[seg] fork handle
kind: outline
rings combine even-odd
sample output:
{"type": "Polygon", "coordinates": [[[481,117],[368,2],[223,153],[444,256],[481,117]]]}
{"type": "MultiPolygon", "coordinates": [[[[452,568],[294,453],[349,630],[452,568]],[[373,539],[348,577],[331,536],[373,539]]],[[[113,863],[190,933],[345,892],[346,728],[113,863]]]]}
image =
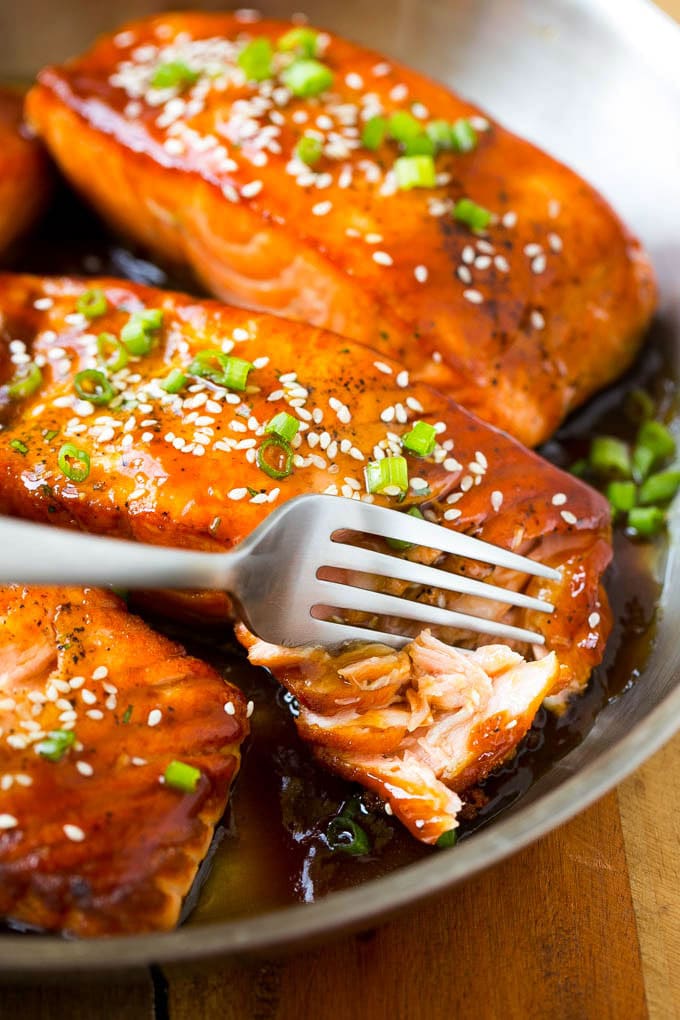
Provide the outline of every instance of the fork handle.
{"type": "Polygon", "coordinates": [[[128,541],[88,535],[83,533],[0,517],[0,584],[10,583],[138,588],[219,589],[229,591],[234,577],[238,553],[219,554],[154,546],[128,541]]]}

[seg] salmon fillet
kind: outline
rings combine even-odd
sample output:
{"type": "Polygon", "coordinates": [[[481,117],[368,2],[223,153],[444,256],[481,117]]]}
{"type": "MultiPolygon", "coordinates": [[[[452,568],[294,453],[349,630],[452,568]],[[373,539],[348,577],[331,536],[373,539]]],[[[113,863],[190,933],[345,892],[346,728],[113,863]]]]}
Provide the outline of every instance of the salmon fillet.
{"type": "Polygon", "coordinates": [[[80,937],[172,929],[209,846],[239,766],[240,746],[248,731],[244,696],[206,664],[187,656],[179,645],[152,632],[141,620],[129,614],[118,596],[93,589],[20,587],[0,588],[0,919],[80,937]],[[201,771],[195,791],[187,793],[162,782],[167,765],[176,759],[201,771]]]}
{"type": "Polygon", "coordinates": [[[31,226],[47,202],[50,190],[50,176],[47,157],[40,143],[31,137],[23,121],[23,98],[19,92],[8,88],[0,88],[0,255],[31,226]]]}
{"type": "MultiPolygon", "coordinates": [[[[0,275],[0,513],[154,543],[226,551],[247,536],[284,500],[314,491],[422,511],[430,520],[549,563],[561,573],[558,582],[526,577],[413,547],[399,555],[547,597],[557,607],[553,617],[400,582],[387,582],[389,592],[534,629],[545,635],[545,648],[509,647],[505,664],[482,666],[489,678],[487,695],[465,739],[480,748],[477,765],[459,752],[454,787],[464,775],[474,781],[513,747],[546,695],[559,708],[569,693],[582,689],[601,657],[612,622],[601,578],[611,556],[609,510],[603,497],[421,382],[413,382],[403,365],[353,341],[301,324],[115,280],[50,279],[0,275]],[[109,402],[98,407],[75,389],[80,373],[102,370],[97,337],[104,334],[110,347],[143,314],[155,321],[147,352],[108,372],[109,402]],[[370,461],[404,454],[410,482],[402,500],[366,490],[365,470],[370,461]],[[273,437],[266,427],[283,413],[299,427],[290,444],[290,475],[273,479],[260,465],[260,454],[273,437]],[[216,364],[217,355],[251,365],[240,389],[202,373],[201,364],[216,364]],[[415,456],[402,443],[417,420],[431,426],[437,438],[430,456],[415,456]],[[504,711],[515,725],[494,754],[486,754],[488,722],[504,711]],[[76,466],[88,463],[85,478],[70,478],[59,458],[65,443],[75,448],[76,466]],[[37,372],[34,391],[11,398],[14,384],[37,372]],[[178,393],[162,389],[172,371],[184,374],[178,393]],[[503,682],[517,675],[518,695],[507,700],[503,682]],[[101,306],[93,319],[77,309],[93,304],[93,293],[101,306]],[[499,709],[490,689],[499,685],[507,709],[499,709]]],[[[259,642],[250,653],[256,663],[268,656],[275,674],[299,697],[298,671],[304,670],[310,697],[348,685],[329,652],[264,648],[259,642]]],[[[314,702],[299,723],[315,745],[323,744],[323,759],[345,774],[358,774],[357,759],[345,752],[355,747],[356,720],[351,718],[339,744],[314,702]]],[[[164,609],[224,621],[232,611],[224,593],[164,593],[164,609]]],[[[406,674],[392,695],[402,719],[413,690],[421,690],[423,671],[409,649],[401,659],[406,674]]],[[[473,650],[481,640],[467,632],[437,629],[432,638],[473,650]]],[[[442,652],[472,663],[465,650],[442,652]]],[[[405,751],[401,722],[394,749],[405,751]]],[[[240,633],[246,646],[255,639],[240,633]]]]}
{"type": "Polygon", "coordinates": [[[320,95],[292,95],[288,66],[296,53],[276,50],[291,24],[222,14],[180,13],[148,18],[102,38],[84,56],[42,72],[28,99],[29,118],[72,183],[111,223],[165,259],[191,267],[207,288],[226,301],[326,327],[396,357],[417,377],[435,384],[470,410],[533,446],[548,437],[567,413],[631,364],[655,305],[655,283],[648,257],[601,196],[569,169],[482,115],[477,108],[421,75],[334,34],[322,33],[311,43],[330,75],[320,95]],[[386,136],[371,147],[362,134],[368,121],[397,114],[415,117],[415,131],[431,124],[466,122],[468,150],[436,153],[433,179],[403,191],[396,175],[397,144],[386,136]],[[269,71],[241,69],[243,47],[250,43],[274,49],[269,71]],[[492,217],[472,229],[455,204],[468,199],[492,217]],[[302,137],[311,153],[312,166],[300,158],[297,146],[302,137]]]}

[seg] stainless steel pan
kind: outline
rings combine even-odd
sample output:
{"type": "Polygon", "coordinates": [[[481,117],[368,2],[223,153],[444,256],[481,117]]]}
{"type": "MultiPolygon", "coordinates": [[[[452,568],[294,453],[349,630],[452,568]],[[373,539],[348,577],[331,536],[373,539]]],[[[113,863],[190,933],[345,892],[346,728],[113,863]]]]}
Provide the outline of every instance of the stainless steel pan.
{"type": "MultiPolygon", "coordinates": [[[[447,0],[370,0],[308,0],[306,11],[312,20],[382,49],[447,82],[484,105],[505,124],[533,140],[583,173],[609,197],[650,249],[660,277],[662,297],[660,316],[665,334],[672,338],[676,379],[680,339],[680,30],[645,0],[447,0]]],[[[667,564],[657,639],[642,678],[632,689],[604,709],[586,739],[543,776],[518,804],[451,854],[441,854],[353,890],[334,894],[320,902],[234,922],[189,927],[172,934],[75,943],[52,938],[1,937],[0,972],[12,973],[100,970],[287,946],[365,923],[461,880],[529,843],[597,799],[657,749],[680,726],[680,646],[676,637],[680,611],[680,514],[676,511],[672,526],[672,545],[667,564]]],[[[95,34],[132,17],[183,4],[133,0],[104,5],[83,0],[23,0],[19,5],[0,0],[0,71],[3,77],[26,77],[46,62],[59,60],[84,48],[95,34]]],[[[268,13],[285,16],[300,8],[278,0],[260,5],[268,13]]],[[[214,2],[189,6],[219,7],[214,2]]]]}

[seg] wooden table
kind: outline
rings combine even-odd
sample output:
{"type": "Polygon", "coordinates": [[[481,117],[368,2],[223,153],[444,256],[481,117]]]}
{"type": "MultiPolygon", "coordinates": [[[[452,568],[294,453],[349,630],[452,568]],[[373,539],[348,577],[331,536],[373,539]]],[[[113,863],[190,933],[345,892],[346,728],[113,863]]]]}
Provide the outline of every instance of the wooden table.
{"type": "MultiPolygon", "coordinates": [[[[228,963],[195,969],[172,967],[120,983],[80,984],[76,987],[0,988],[0,1020],[275,1020],[562,1020],[676,1020],[680,1015],[680,735],[620,787],[577,818],[529,848],[464,885],[382,927],[296,956],[253,963],[228,963]]],[[[662,0],[661,6],[680,20],[680,0],[662,0]]]]}

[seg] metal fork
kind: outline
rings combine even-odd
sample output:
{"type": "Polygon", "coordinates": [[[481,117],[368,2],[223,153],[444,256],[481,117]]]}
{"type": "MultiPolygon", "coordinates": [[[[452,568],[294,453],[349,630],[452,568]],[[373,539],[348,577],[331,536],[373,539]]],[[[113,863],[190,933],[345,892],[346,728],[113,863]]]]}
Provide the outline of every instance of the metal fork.
{"type": "Polygon", "coordinates": [[[321,606],[335,616],[344,609],[389,617],[395,628],[405,619],[426,625],[460,629],[543,645],[545,639],[538,633],[466,613],[449,610],[318,576],[322,568],[358,572],[385,579],[394,579],[547,613],[555,608],[548,602],[447,571],[347,543],[347,530],[418,545],[547,579],[559,579],[558,572],[538,562],[402,512],[336,496],[304,495],[283,504],[232,552],[218,553],[152,546],[0,518],[0,583],[86,585],[152,589],[157,588],[225,590],[233,598],[238,614],[251,631],[266,641],[287,646],[309,644],[332,645],[350,640],[375,640],[399,647],[409,639],[401,635],[314,617],[311,612],[321,606]]]}

